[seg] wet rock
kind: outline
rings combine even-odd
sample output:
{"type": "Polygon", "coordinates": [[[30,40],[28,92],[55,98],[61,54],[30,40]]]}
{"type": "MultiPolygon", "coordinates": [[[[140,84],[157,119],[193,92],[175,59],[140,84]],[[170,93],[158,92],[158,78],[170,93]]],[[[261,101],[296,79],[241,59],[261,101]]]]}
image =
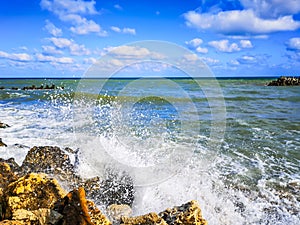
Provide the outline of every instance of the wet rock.
{"type": "Polygon", "coordinates": [[[15,211],[12,216],[12,220],[21,221],[27,224],[35,224],[40,225],[57,224],[63,217],[62,215],[55,211],[54,210],[41,208],[41,209],[30,211],[24,209],[20,209],[15,211]]]}
{"type": "Polygon", "coordinates": [[[20,178],[14,182],[13,182],[8,185],[5,199],[6,203],[5,218],[10,218],[16,210],[23,209],[31,211],[40,209],[41,208],[47,208],[49,209],[54,206],[54,203],[58,201],[65,196],[65,192],[60,186],[56,180],[51,178],[44,174],[38,174],[32,173],[20,178]]]}
{"type": "Polygon", "coordinates": [[[88,198],[94,200],[96,204],[107,206],[114,204],[124,204],[132,206],[134,199],[134,186],[132,178],[124,172],[117,171],[115,170],[107,169],[106,174],[103,180],[98,177],[86,180],[83,185],[86,191],[88,198]]]}
{"type": "Polygon", "coordinates": [[[134,217],[123,217],[122,216],[120,225],[168,225],[165,220],[155,213],[150,213],[145,215],[134,217]]]}
{"type": "Polygon", "coordinates": [[[2,220],[4,221],[0,221],[0,225],[26,225],[22,222],[18,221],[6,220],[2,220]]]}
{"type": "Polygon", "coordinates": [[[23,90],[52,90],[57,88],[56,86],[52,84],[53,85],[49,86],[48,83],[45,87],[42,85],[38,87],[37,87],[34,85],[30,86],[26,86],[21,89],[23,90]]]}
{"type": "Polygon", "coordinates": [[[10,158],[6,160],[1,158],[0,159],[0,163],[5,163],[9,165],[12,172],[17,173],[20,171],[20,166],[16,163],[14,158],[10,158]]]}
{"type": "Polygon", "coordinates": [[[0,138],[0,147],[7,147],[7,146],[2,140],[2,138],[0,138]]]}
{"type": "Polygon", "coordinates": [[[38,147],[34,146],[36,147],[31,148],[27,154],[22,164],[21,169],[25,175],[26,174],[32,172],[38,173],[42,172],[43,173],[54,175],[56,179],[63,181],[67,181],[72,185],[72,183],[77,182],[79,178],[75,175],[74,167],[70,160],[69,155],[64,152],[63,150],[58,147],[52,146],[42,146],[38,147]]]}
{"type": "Polygon", "coordinates": [[[111,225],[111,223],[92,202],[87,200],[85,194],[84,188],[80,187],[80,188],[74,190],[68,193],[63,199],[59,201],[55,204],[54,209],[63,215],[63,220],[62,225],[111,225]]]}
{"type": "Polygon", "coordinates": [[[114,222],[120,222],[122,217],[130,217],[132,214],[132,210],[130,206],[128,205],[123,204],[121,205],[113,204],[107,207],[107,212],[110,219],[114,222]]]}
{"type": "Polygon", "coordinates": [[[0,122],[0,128],[6,128],[11,127],[9,125],[4,123],[0,122]]]}
{"type": "Polygon", "coordinates": [[[194,200],[180,206],[177,206],[171,209],[167,209],[159,214],[169,225],[180,225],[178,224],[187,225],[207,225],[207,222],[202,216],[201,210],[199,205],[196,200],[195,202],[194,200]]]}
{"type": "Polygon", "coordinates": [[[289,77],[281,76],[281,77],[274,81],[269,82],[267,85],[268,86],[291,86],[300,85],[300,77],[296,78],[298,77],[289,77]]]}

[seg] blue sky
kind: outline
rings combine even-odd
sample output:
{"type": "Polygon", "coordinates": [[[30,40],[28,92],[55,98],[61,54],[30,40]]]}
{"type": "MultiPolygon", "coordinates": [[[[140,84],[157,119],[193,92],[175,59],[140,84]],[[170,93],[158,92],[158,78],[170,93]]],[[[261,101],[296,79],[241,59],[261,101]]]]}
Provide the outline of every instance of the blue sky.
{"type": "MultiPolygon", "coordinates": [[[[151,1],[113,0],[102,1],[94,0],[10,0],[0,2],[0,77],[64,77],[81,76],[90,65],[115,46],[142,40],[159,40],[172,42],[187,48],[199,57],[209,66],[216,76],[257,76],[300,75],[300,0],[178,0],[151,1]]],[[[136,52],[132,54],[137,56],[136,52]]]]}

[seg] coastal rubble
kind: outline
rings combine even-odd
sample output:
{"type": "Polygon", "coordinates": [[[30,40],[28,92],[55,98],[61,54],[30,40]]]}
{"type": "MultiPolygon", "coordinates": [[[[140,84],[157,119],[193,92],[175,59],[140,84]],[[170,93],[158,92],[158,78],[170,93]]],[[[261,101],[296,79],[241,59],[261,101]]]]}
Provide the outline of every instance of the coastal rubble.
{"type": "Polygon", "coordinates": [[[300,77],[289,77],[281,76],[281,77],[274,81],[269,82],[267,85],[268,86],[295,86],[300,85],[300,77]]]}
{"type": "Polygon", "coordinates": [[[151,213],[141,216],[131,217],[132,211],[131,206],[134,199],[133,181],[126,173],[116,178],[116,171],[109,171],[108,176],[103,180],[97,177],[86,180],[76,175],[76,171],[67,154],[77,153],[71,149],[63,149],[53,146],[41,146],[31,148],[20,167],[13,158],[5,160],[0,158],[0,225],[14,224],[33,225],[113,225],[121,224],[128,225],[148,225],[152,224],[169,225],[174,224],[199,225],[208,224],[202,217],[200,207],[196,201],[192,201],[182,205],[164,211],[160,213],[151,213]],[[75,182],[69,186],[64,183],[64,187],[70,189],[69,193],[62,187],[60,182],[75,182]],[[96,206],[100,204],[107,207],[105,212],[107,216],[96,206]],[[62,175],[66,176],[66,180],[62,181],[56,178],[62,175]]]}

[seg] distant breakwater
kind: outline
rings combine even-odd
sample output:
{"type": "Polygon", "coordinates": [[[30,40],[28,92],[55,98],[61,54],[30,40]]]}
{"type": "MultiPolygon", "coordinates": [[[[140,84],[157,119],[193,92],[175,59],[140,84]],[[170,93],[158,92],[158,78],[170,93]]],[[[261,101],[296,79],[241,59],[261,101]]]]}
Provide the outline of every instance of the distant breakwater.
{"type": "Polygon", "coordinates": [[[267,84],[267,86],[300,86],[300,77],[290,77],[282,76],[276,80],[272,81],[267,84]]]}

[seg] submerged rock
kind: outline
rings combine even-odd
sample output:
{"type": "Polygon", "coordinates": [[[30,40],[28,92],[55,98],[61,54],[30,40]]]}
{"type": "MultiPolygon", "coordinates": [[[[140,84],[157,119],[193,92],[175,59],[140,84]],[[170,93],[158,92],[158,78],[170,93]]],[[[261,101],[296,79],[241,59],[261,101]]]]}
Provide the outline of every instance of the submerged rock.
{"type": "Polygon", "coordinates": [[[0,138],[0,147],[7,147],[7,146],[2,140],[2,138],[0,138]]]}
{"type": "Polygon", "coordinates": [[[111,225],[111,223],[101,212],[94,204],[94,203],[86,199],[85,192],[83,188],[79,188],[76,190],[74,190],[68,193],[63,199],[59,201],[55,204],[54,209],[63,215],[63,220],[62,225],[111,225]]]}
{"type": "Polygon", "coordinates": [[[11,127],[9,125],[4,123],[0,122],[0,128],[6,128],[11,127]]]}

